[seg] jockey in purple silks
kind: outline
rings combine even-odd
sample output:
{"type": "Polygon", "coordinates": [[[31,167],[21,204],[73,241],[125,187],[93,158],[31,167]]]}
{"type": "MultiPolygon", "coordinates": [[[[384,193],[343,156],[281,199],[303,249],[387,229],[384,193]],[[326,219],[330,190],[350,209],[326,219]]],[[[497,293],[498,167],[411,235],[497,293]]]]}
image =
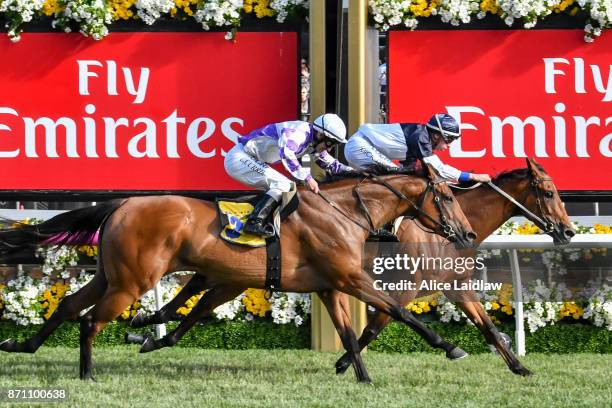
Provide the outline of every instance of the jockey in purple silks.
{"type": "Polygon", "coordinates": [[[309,170],[302,167],[299,158],[306,154],[313,154],[316,163],[331,174],[340,174],[353,171],[353,169],[341,163],[332,157],[328,151],[339,143],[346,143],[346,128],[342,120],[335,114],[325,114],[316,118],[313,123],[298,121],[291,121],[271,124],[240,137],[236,146],[229,151],[225,158],[224,166],[227,173],[233,178],[249,186],[267,191],[256,204],[242,231],[267,237],[275,234],[266,221],[280,202],[283,192],[290,192],[293,182],[268,165],[281,162],[294,179],[305,183],[313,193],[319,193],[318,184],[311,175],[309,170]]]}

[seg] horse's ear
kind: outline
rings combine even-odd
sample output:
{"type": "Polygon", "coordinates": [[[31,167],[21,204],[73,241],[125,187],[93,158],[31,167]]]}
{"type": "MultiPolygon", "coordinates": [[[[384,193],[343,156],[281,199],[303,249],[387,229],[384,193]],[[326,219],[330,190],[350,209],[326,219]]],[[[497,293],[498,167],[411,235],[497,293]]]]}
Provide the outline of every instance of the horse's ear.
{"type": "Polygon", "coordinates": [[[530,170],[535,174],[547,174],[543,167],[534,159],[536,158],[528,157],[530,158],[526,158],[527,165],[530,170]]]}
{"type": "Polygon", "coordinates": [[[422,163],[426,166],[424,166],[425,173],[427,176],[429,180],[434,181],[439,178],[439,176],[436,170],[431,165],[427,163],[422,163]]]}

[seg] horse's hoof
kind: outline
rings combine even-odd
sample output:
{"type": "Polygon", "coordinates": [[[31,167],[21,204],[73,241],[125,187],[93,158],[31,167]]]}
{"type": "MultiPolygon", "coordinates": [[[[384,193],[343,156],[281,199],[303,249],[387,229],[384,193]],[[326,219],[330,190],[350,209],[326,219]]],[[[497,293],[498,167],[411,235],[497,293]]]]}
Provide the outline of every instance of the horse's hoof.
{"type": "Polygon", "coordinates": [[[361,384],[369,385],[373,385],[373,383],[371,379],[367,376],[361,379],[358,379],[358,383],[361,384]]]}
{"type": "Polygon", "coordinates": [[[532,372],[525,367],[524,366],[520,366],[520,367],[512,369],[512,372],[518,375],[520,375],[524,377],[532,376],[533,374],[532,372]]]}
{"type": "Polygon", "coordinates": [[[125,343],[130,344],[143,344],[145,340],[145,336],[139,334],[131,333],[126,331],[124,337],[125,343]]]}
{"type": "Polygon", "coordinates": [[[145,353],[153,351],[157,349],[156,344],[155,346],[155,341],[152,335],[148,334],[144,336],[144,340],[141,347],[139,351],[141,353],[145,353]]]}
{"type": "Polygon", "coordinates": [[[132,319],[130,322],[130,327],[135,328],[139,328],[144,327],[146,326],[145,321],[145,313],[141,310],[137,312],[137,313],[132,319]]]}
{"type": "Polygon", "coordinates": [[[337,375],[342,374],[344,374],[350,366],[351,364],[350,360],[348,361],[344,360],[341,358],[336,362],[335,366],[337,375]]]}
{"type": "Polygon", "coordinates": [[[16,348],[17,343],[14,339],[10,338],[8,338],[0,343],[0,349],[1,351],[10,352],[14,352],[16,348]]]}
{"type": "Polygon", "coordinates": [[[86,381],[97,382],[97,381],[93,376],[92,374],[87,374],[85,375],[80,377],[80,378],[82,381],[86,381]]]}
{"type": "Polygon", "coordinates": [[[446,352],[446,357],[451,360],[455,360],[462,359],[468,356],[469,354],[462,349],[458,347],[456,347],[451,350],[446,352]]]}

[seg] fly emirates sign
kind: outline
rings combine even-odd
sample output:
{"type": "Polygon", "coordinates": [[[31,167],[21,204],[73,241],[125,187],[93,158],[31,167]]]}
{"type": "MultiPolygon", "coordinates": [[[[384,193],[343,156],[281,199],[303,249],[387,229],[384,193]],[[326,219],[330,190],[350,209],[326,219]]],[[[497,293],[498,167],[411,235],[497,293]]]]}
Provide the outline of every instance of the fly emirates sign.
{"type": "Polygon", "coordinates": [[[612,190],[612,182],[609,171],[612,160],[612,36],[604,35],[591,44],[584,43],[582,30],[492,30],[391,32],[389,42],[389,118],[391,122],[425,122],[433,112],[448,112],[460,121],[463,135],[442,157],[451,164],[462,169],[487,172],[493,175],[501,171],[525,166],[524,157],[535,157],[554,178],[556,185],[563,190],[612,190]]]}
{"type": "Polygon", "coordinates": [[[224,40],[224,33],[115,33],[98,43],[76,34],[27,34],[15,45],[5,38],[0,38],[0,161],[0,189],[58,189],[81,190],[105,189],[184,190],[217,190],[243,188],[224,173],[223,159],[239,135],[271,122],[295,119],[297,112],[297,38],[295,33],[240,33],[237,43],[224,40]]]}

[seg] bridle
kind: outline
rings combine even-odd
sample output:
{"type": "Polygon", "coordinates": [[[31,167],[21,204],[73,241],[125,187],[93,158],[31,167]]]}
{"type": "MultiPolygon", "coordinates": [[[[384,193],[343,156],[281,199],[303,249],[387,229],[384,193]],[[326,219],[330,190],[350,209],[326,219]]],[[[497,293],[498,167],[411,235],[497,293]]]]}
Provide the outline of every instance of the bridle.
{"type": "MultiPolygon", "coordinates": [[[[535,177],[532,171],[530,169],[529,173],[531,181],[529,186],[534,188],[536,192],[536,202],[540,215],[540,217],[529,210],[525,206],[518,202],[515,198],[508,194],[499,187],[491,182],[492,181],[485,183],[488,185],[494,190],[514,204],[522,211],[522,214],[534,222],[536,226],[549,235],[554,233],[554,224],[543,210],[543,199],[541,190],[538,186],[545,181],[552,181],[552,178],[548,177],[535,177]]],[[[478,187],[484,183],[477,183],[474,185],[467,188],[456,186],[450,186],[456,189],[470,190],[478,187]]]]}
{"type": "Polygon", "coordinates": [[[369,173],[363,172],[361,174],[364,178],[354,187],[353,191],[365,216],[368,221],[368,227],[352,217],[320,191],[319,194],[323,199],[345,217],[363,229],[369,232],[370,235],[376,235],[377,232],[368,209],[364,201],[359,192],[359,188],[366,179],[370,179],[385,187],[396,195],[401,200],[407,201],[413,209],[429,220],[443,231],[445,239],[449,239],[456,236],[454,229],[445,215],[440,202],[439,194],[434,186],[445,181],[441,179],[433,181],[428,181],[426,189],[420,197],[418,204],[416,204],[402,193],[383,179],[369,173]],[[440,215],[440,221],[436,220],[421,208],[430,190],[433,195],[434,203],[440,215]]]}

